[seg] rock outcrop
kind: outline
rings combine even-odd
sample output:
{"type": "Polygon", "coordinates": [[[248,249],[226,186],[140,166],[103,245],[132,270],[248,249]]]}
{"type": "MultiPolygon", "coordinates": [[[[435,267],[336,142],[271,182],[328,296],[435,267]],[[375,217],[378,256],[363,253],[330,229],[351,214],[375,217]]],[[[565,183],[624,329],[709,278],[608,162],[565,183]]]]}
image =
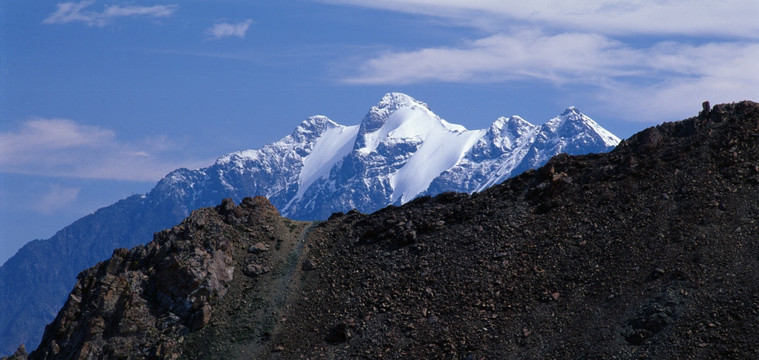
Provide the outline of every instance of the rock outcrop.
{"type": "Polygon", "coordinates": [[[238,207],[229,198],[215,208],[208,208],[195,211],[182,224],[156,234],[154,242],[130,250],[122,249],[115,250],[111,259],[81,273],[63,309],[47,328],[42,344],[31,358],[157,358],[174,359],[180,354],[184,337],[199,331],[208,325],[230,291],[231,281],[238,285],[261,273],[250,274],[246,269],[255,268],[279,268],[283,266],[276,254],[291,254],[294,238],[305,225],[281,218],[275,208],[263,197],[244,199],[238,207]]]}
{"type": "Polygon", "coordinates": [[[25,345],[21,344],[17,349],[12,355],[3,357],[0,360],[23,360],[27,359],[28,355],[28,354],[26,350],[25,345]]]}
{"type": "Polygon", "coordinates": [[[281,218],[263,198],[245,199],[239,207],[227,200],[216,208],[198,210],[179,226],[158,234],[152,243],[129,250],[118,250],[110,260],[82,273],[63,310],[47,329],[41,346],[29,356],[33,359],[142,358],[173,359],[283,358],[379,358],[534,359],[557,358],[755,359],[759,357],[759,282],[759,103],[744,102],[713,107],[701,116],[652,128],[635,135],[608,154],[554,157],[547,165],[476,194],[445,193],[434,197],[423,197],[399,207],[391,206],[367,216],[356,211],[334,214],[326,221],[310,225],[281,218]]]}

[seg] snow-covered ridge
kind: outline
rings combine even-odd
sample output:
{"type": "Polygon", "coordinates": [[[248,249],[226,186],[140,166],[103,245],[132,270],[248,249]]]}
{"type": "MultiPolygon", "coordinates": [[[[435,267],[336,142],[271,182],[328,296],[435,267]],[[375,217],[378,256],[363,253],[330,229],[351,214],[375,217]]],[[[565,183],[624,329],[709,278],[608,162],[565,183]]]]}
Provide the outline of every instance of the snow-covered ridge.
{"type": "Polygon", "coordinates": [[[335,164],[350,153],[359,130],[359,126],[345,126],[339,125],[326,131],[316,140],[313,150],[303,161],[303,167],[300,172],[299,176],[298,191],[293,199],[296,200],[300,199],[305,191],[314,181],[326,176],[335,164]]]}
{"type": "Polygon", "coordinates": [[[486,133],[482,130],[470,131],[459,125],[453,126],[429,112],[416,112],[410,109],[399,109],[390,119],[402,118],[403,125],[389,132],[384,136],[379,136],[380,140],[397,138],[418,140],[421,144],[413,155],[391,178],[392,189],[391,202],[406,202],[426,190],[430,183],[443,172],[456,165],[478,140],[486,133]]]}
{"type": "Polygon", "coordinates": [[[299,219],[323,219],[335,211],[345,211],[356,207],[361,211],[373,211],[390,204],[404,203],[420,195],[448,191],[469,192],[480,191],[532,167],[537,167],[559,152],[582,153],[608,151],[618,143],[619,139],[573,107],[568,108],[560,115],[539,126],[517,116],[497,118],[487,129],[468,130],[464,126],[448,122],[433,113],[425,103],[401,93],[388,93],[370,110],[358,125],[343,126],[322,115],[311,117],[299,124],[291,134],[259,149],[241,151],[221,156],[212,167],[193,171],[176,172],[166,184],[176,188],[173,195],[199,205],[207,196],[213,204],[222,196],[240,199],[245,196],[266,195],[283,215],[299,219]]]}

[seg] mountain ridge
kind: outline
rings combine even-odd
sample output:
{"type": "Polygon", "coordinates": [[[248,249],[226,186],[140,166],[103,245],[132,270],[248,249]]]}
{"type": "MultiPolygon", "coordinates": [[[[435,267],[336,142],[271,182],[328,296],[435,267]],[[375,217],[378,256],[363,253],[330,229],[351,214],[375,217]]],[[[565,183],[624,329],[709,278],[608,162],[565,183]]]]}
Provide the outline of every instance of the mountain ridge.
{"type": "MultiPolygon", "coordinates": [[[[149,240],[153,233],[178,223],[195,209],[216,204],[223,198],[232,198],[238,202],[248,195],[265,195],[286,216],[302,220],[326,219],[334,212],[355,208],[368,213],[390,204],[400,204],[422,195],[450,191],[472,192],[482,190],[514,174],[518,165],[525,170],[549,159],[549,151],[602,152],[613,147],[601,138],[572,147],[573,139],[555,139],[551,147],[536,148],[532,146],[543,127],[520,120],[502,121],[511,127],[489,139],[489,129],[473,130],[446,121],[434,114],[425,103],[401,93],[388,93],[370,110],[358,125],[344,126],[318,114],[303,121],[286,137],[257,149],[239,151],[221,156],[212,166],[195,170],[177,169],[159,181],[149,193],[130,197],[82,218],[47,240],[22,248],[19,257],[0,267],[0,351],[10,353],[22,341],[32,348],[35,331],[41,332],[43,325],[51,320],[78,272],[108,257],[115,248],[135,246],[149,240]],[[512,144],[518,144],[519,152],[512,153],[512,144]],[[27,289],[28,284],[48,284],[27,289]],[[579,151],[582,144],[590,145],[579,151]],[[534,156],[523,162],[526,155],[534,156]]],[[[543,142],[564,134],[544,133],[543,142]]],[[[578,129],[585,129],[579,121],[578,129]]]]}
{"type": "Polygon", "coordinates": [[[130,250],[118,249],[112,258],[82,273],[64,308],[46,330],[42,345],[30,355],[30,359],[87,358],[91,356],[214,359],[234,357],[303,358],[560,358],[755,359],[759,354],[759,308],[756,303],[759,269],[759,222],[756,217],[759,205],[759,103],[743,102],[706,109],[697,117],[649,128],[624,141],[611,153],[554,157],[546,164],[476,194],[450,193],[420,197],[401,206],[389,206],[371,214],[335,213],[328,220],[310,225],[282,218],[266,198],[245,198],[238,206],[229,198],[216,207],[197,210],[179,225],[158,234],[153,242],[130,250]]]}

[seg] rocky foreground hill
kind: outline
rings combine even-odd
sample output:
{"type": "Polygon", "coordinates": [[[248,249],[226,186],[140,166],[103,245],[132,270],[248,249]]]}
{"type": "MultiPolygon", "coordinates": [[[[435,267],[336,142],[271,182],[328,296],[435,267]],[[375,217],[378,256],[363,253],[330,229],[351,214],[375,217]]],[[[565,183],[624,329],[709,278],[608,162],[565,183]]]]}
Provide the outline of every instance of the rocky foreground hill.
{"type": "Polygon", "coordinates": [[[195,211],[181,224],[160,233],[147,245],[115,251],[111,259],[81,273],[73,291],[30,359],[144,358],[166,359],[329,358],[580,359],[670,359],[759,358],[759,189],[759,103],[743,102],[706,108],[698,117],[650,128],[629,138],[608,154],[554,157],[547,165],[474,195],[446,193],[433,197],[423,197],[399,207],[392,206],[369,215],[356,212],[336,213],[324,222],[310,223],[287,220],[264,198],[247,198],[238,205],[227,199],[218,206],[195,211]]]}

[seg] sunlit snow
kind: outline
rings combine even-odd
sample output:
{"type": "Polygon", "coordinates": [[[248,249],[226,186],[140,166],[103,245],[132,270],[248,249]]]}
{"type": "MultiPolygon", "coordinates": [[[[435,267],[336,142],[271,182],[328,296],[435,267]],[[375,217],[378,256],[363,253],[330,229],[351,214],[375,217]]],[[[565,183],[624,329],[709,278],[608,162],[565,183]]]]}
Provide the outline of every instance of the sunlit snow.
{"type": "Polygon", "coordinates": [[[318,139],[312,151],[305,159],[300,174],[299,188],[294,200],[300,199],[311,184],[320,178],[328,176],[331,169],[336,163],[350,153],[352,149],[358,133],[359,125],[346,127],[342,125],[328,130],[318,139]]]}
{"type": "MultiPolygon", "coordinates": [[[[369,211],[391,204],[405,203],[422,194],[436,194],[442,191],[478,192],[522,171],[539,166],[559,152],[587,153],[593,151],[605,151],[619,143],[618,138],[572,107],[539,127],[517,116],[498,118],[488,129],[468,130],[463,126],[449,123],[437,116],[423,103],[401,93],[388,93],[366,115],[360,125],[345,126],[335,123],[323,116],[314,116],[301,123],[291,135],[257,150],[240,151],[220,157],[213,167],[214,182],[223,193],[238,197],[258,194],[268,196],[284,215],[299,218],[325,217],[325,212],[358,208],[369,211]]],[[[192,198],[193,204],[207,184],[203,184],[210,175],[200,169],[196,171],[176,171],[165,180],[176,185],[182,184],[179,198],[192,198]],[[202,186],[195,187],[194,181],[200,181],[202,186]]]]}
{"type": "Polygon", "coordinates": [[[399,200],[406,202],[426,190],[431,182],[443,172],[457,164],[467,151],[485,134],[485,130],[469,131],[462,126],[453,126],[442,121],[431,112],[406,108],[398,110],[387,121],[402,124],[388,133],[388,137],[418,138],[423,141],[421,146],[395,175],[391,180],[393,191],[391,198],[392,202],[399,200]]]}

